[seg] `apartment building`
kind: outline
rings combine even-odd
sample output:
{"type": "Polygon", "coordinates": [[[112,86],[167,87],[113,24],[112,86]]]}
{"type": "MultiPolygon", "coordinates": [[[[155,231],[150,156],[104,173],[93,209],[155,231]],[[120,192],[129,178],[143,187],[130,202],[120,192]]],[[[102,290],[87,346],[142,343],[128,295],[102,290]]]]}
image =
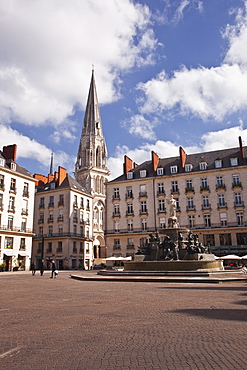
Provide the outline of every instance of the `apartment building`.
{"type": "Polygon", "coordinates": [[[25,168],[21,167],[16,163],[17,151],[17,145],[4,146],[0,154],[0,265],[2,269],[9,271],[13,269],[24,270],[29,270],[30,266],[32,246],[33,228],[33,213],[34,205],[35,181],[25,168]]]}
{"type": "Polygon", "coordinates": [[[59,167],[57,172],[51,173],[47,176],[37,174],[33,175],[36,180],[36,188],[34,212],[34,227],[35,235],[33,239],[33,257],[38,269],[40,260],[44,259],[45,267],[49,268],[51,260],[54,260],[58,269],[89,269],[92,267],[94,258],[92,224],[93,226],[93,199],[77,181],[70,176],[64,168],[59,167]]]}
{"type": "Polygon", "coordinates": [[[235,148],[187,155],[184,149],[180,147],[179,156],[170,158],[159,158],[156,153],[151,152],[151,160],[138,165],[125,155],[123,175],[107,183],[107,204],[106,227],[105,232],[108,256],[115,255],[127,256],[135,253],[139,246],[145,245],[151,232],[159,231],[160,235],[165,235],[165,230],[168,226],[169,210],[167,213],[168,201],[171,196],[176,200],[176,214],[179,226],[189,228],[198,234],[200,242],[206,245],[210,245],[215,253],[222,254],[231,251],[246,255],[247,249],[247,216],[245,207],[247,196],[247,147],[243,147],[239,137],[239,147],[235,148]]]}

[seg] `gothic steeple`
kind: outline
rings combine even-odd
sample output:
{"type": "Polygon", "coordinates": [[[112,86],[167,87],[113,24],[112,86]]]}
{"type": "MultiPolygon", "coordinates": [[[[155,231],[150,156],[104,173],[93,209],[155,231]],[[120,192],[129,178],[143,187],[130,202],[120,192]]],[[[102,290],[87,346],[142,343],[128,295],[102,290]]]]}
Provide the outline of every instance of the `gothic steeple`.
{"type": "Polygon", "coordinates": [[[76,180],[89,191],[92,193],[99,193],[104,194],[104,188],[103,183],[108,180],[109,171],[107,167],[107,150],[103,134],[100,114],[95,81],[94,74],[94,69],[92,73],[89,91],[85,113],[82,131],[75,169],[76,180]]]}

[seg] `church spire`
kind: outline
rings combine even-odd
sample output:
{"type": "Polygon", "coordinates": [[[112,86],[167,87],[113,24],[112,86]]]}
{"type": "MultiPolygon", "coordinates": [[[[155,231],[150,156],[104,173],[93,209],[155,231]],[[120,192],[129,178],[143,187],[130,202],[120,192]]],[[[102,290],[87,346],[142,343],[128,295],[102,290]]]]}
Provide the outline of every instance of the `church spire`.
{"type": "MultiPolygon", "coordinates": [[[[75,168],[75,175],[78,182],[80,181],[78,180],[84,178],[87,171],[87,175],[91,175],[89,169],[94,169],[97,171],[103,171],[105,174],[109,172],[107,166],[107,150],[103,134],[100,114],[98,101],[95,80],[94,74],[94,70],[92,70],[92,73],[87,102],[83,124],[82,132],[77,156],[77,160],[75,168]]],[[[83,185],[86,186],[85,182],[83,185]]]]}
{"type": "Polygon", "coordinates": [[[52,175],[54,175],[53,158],[53,151],[51,154],[50,170],[49,174],[52,175]]]}

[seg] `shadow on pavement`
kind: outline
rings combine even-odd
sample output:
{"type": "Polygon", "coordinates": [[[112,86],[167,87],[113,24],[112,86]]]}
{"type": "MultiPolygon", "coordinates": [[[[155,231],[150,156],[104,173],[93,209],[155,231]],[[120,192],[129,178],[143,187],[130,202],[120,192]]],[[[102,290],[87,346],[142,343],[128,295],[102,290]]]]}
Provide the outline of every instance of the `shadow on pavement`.
{"type": "Polygon", "coordinates": [[[174,312],[192,316],[204,317],[210,320],[217,320],[238,321],[247,321],[247,319],[246,310],[236,309],[225,309],[210,308],[206,309],[185,309],[172,311],[174,312]]]}

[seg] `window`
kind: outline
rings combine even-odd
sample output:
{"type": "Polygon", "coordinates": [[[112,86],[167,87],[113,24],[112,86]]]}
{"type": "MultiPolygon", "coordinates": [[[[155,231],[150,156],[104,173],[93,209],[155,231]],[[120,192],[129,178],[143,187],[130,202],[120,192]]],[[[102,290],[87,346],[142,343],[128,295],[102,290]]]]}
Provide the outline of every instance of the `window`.
{"type": "Polygon", "coordinates": [[[115,232],[119,232],[120,231],[119,228],[119,221],[114,221],[114,230],[115,232]]]}
{"type": "Polygon", "coordinates": [[[20,248],[18,249],[22,250],[25,250],[26,248],[25,242],[25,238],[21,238],[20,241],[20,248]]]}
{"type": "Polygon", "coordinates": [[[5,237],[5,239],[4,248],[9,249],[13,249],[13,237],[5,237]]]}
{"type": "Polygon", "coordinates": [[[164,187],[164,183],[158,183],[158,195],[164,195],[165,193],[164,187]]]}
{"type": "Polygon", "coordinates": [[[207,178],[202,178],[201,181],[201,190],[208,190],[209,186],[208,187],[208,182],[207,178]]]}
{"type": "Polygon", "coordinates": [[[161,229],[164,229],[166,226],[166,219],[162,217],[159,219],[159,224],[161,229]]]}
{"type": "Polygon", "coordinates": [[[158,207],[158,212],[165,212],[165,201],[166,200],[162,199],[158,201],[159,209],[158,207]]]}
{"type": "Polygon", "coordinates": [[[193,181],[191,180],[186,180],[186,190],[193,190],[193,181]]]}
{"type": "Polygon", "coordinates": [[[225,195],[223,194],[218,194],[218,207],[225,207],[226,205],[225,199],[225,195]]]}
{"type": "Polygon", "coordinates": [[[178,182],[176,181],[172,181],[171,184],[172,187],[171,192],[174,193],[178,193],[179,192],[178,187],[178,182]]]}
{"type": "Polygon", "coordinates": [[[203,235],[203,244],[206,246],[215,246],[215,239],[214,234],[205,234],[207,235],[203,235]]]}
{"type": "Polygon", "coordinates": [[[157,168],[157,175],[159,176],[163,175],[163,168],[157,168]]]}
{"type": "Polygon", "coordinates": [[[223,178],[222,176],[217,176],[216,179],[216,186],[218,187],[222,187],[224,185],[223,178]]]}
{"type": "Polygon", "coordinates": [[[26,182],[24,182],[23,192],[23,196],[28,196],[29,194],[29,186],[27,185],[30,185],[26,182]]]}
{"type": "Polygon", "coordinates": [[[14,204],[15,206],[15,198],[12,196],[10,196],[9,199],[9,205],[8,210],[14,212],[15,208],[14,204]]]}
{"type": "Polygon", "coordinates": [[[12,161],[11,166],[11,170],[16,171],[16,163],[13,163],[12,161]]]}
{"type": "Polygon", "coordinates": [[[63,227],[59,227],[58,229],[58,233],[60,236],[63,235],[63,227]]]}
{"type": "Polygon", "coordinates": [[[57,253],[58,252],[62,252],[62,241],[58,241],[57,253]]]}
{"type": "Polygon", "coordinates": [[[4,190],[4,175],[0,175],[0,189],[3,190],[4,190]]]}
{"type": "Polygon", "coordinates": [[[142,231],[146,231],[147,229],[147,219],[141,219],[141,227],[142,231]]]}
{"type": "Polygon", "coordinates": [[[232,174],[233,184],[234,185],[238,185],[242,182],[240,182],[240,178],[239,174],[234,174],[233,176],[232,174]]]}
{"type": "Polygon", "coordinates": [[[222,166],[222,161],[220,160],[215,160],[215,168],[221,168],[222,166]]]}
{"type": "Polygon", "coordinates": [[[203,162],[199,163],[199,166],[200,170],[206,170],[207,168],[207,163],[206,162],[203,162]]]}
{"type": "Polygon", "coordinates": [[[140,247],[142,248],[146,246],[148,242],[148,238],[144,237],[145,238],[140,238],[140,247]]]}
{"type": "Polygon", "coordinates": [[[219,234],[220,246],[228,246],[232,245],[231,236],[231,234],[230,233],[227,233],[223,234],[219,234]]]}
{"type": "Polygon", "coordinates": [[[234,193],[235,202],[234,203],[235,206],[241,206],[242,204],[242,197],[241,193],[234,193]]]}
{"type": "Polygon", "coordinates": [[[120,215],[119,204],[114,204],[114,216],[119,216],[120,215]]]}
{"type": "Polygon", "coordinates": [[[88,198],[87,201],[87,207],[86,205],[87,210],[90,210],[90,202],[88,198]]]}
{"type": "Polygon", "coordinates": [[[58,204],[59,206],[63,206],[64,204],[64,195],[63,194],[59,194],[59,199],[58,204]]]}
{"type": "Polygon", "coordinates": [[[119,188],[114,188],[114,196],[113,194],[114,199],[120,199],[119,188]]]}
{"type": "Polygon", "coordinates": [[[52,242],[48,242],[47,254],[48,253],[52,253],[52,242]]]}
{"type": "Polygon", "coordinates": [[[236,214],[237,224],[238,226],[242,226],[244,225],[243,218],[243,211],[237,211],[236,214]]]}
{"type": "Polygon", "coordinates": [[[207,227],[211,227],[211,215],[209,214],[204,214],[204,226],[207,227]]]}
{"type": "Polygon", "coordinates": [[[132,187],[130,186],[128,187],[126,187],[126,198],[133,198],[133,196],[132,187]]]}
{"type": "Polygon", "coordinates": [[[188,223],[190,228],[196,227],[195,226],[195,216],[193,215],[189,215],[188,218],[188,223]]]}
{"type": "Polygon", "coordinates": [[[0,166],[3,166],[4,168],[5,164],[5,160],[2,158],[0,158],[0,166]]]}
{"type": "Polygon", "coordinates": [[[231,166],[237,166],[238,164],[238,159],[236,158],[230,158],[230,162],[231,166]]]}
{"type": "Polygon", "coordinates": [[[15,192],[16,190],[16,179],[12,178],[11,179],[10,190],[15,192]]]}
{"type": "Polygon", "coordinates": [[[142,197],[147,196],[146,187],[146,186],[147,185],[143,184],[141,185],[140,186],[140,191],[139,196],[142,197]]]}
{"type": "Polygon", "coordinates": [[[194,210],[194,198],[192,197],[188,197],[187,200],[187,209],[190,210],[194,210]]]}
{"type": "Polygon", "coordinates": [[[177,173],[178,167],[176,166],[171,166],[170,169],[171,174],[177,173]]]}
{"type": "Polygon", "coordinates": [[[114,239],[114,243],[113,248],[116,249],[120,249],[121,248],[120,243],[120,239],[114,239]]]}
{"type": "Polygon", "coordinates": [[[28,213],[28,200],[27,199],[23,199],[23,203],[22,214],[23,214],[27,215],[28,213]]]}
{"type": "Polygon", "coordinates": [[[13,230],[13,216],[8,216],[8,225],[7,226],[8,230],[13,230]]]}
{"type": "Polygon", "coordinates": [[[26,230],[27,223],[27,219],[23,218],[21,224],[21,230],[25,232],[26,230]]]}
{"type": "Polygon", "coordinates": [[[53,226],[49,225],[48,228],[48,235],[51,236],[53,235],[53,226]]]}
{"type": "Polygon", "coordinates": [[[227,226],[227,213],[221,213],[219,214],[221,227],[227,226]]]}
{"type": "Polygon", "coordinates": [[[131,203],[127,203],[127,215],[133,215],[133,204],[131,203]]]}
{"type": "Polygon", "coordinates": [[[210,206],[209,202],[209,198],[206,194],[206,196],[202,196],[202,208],[204,209],[208,209],[210,206]]]}
{"type": "Polygon", "coordinates": [[[40,226],[39,229],[39,235],[43,235],[43,226],[40,226]]]}
{"type": "Polygon", "coordinates": [[[73,241],[73,252],[76,253],[77,252],[76,241],[73,241]]]}
{"type": "Polygon", "coordinates": [[[127,238],[127,246],[134,246],[134,243],[133,238],[127,238]]]}
{"type": "Polygon", "coordinates": [[[247,233],[238,233],[236,234],[237,238],[237,245],[247,245],[247,233]]]}
{"type": "Polygon", "coordinates": [[[77,195],[74,195],[74,197],[73,206],[77,208],[78,206],[77,199],[77,195]]]}
{"type": "Polygon", "coordinates": [[[3,194],[0,194],[0,210],[3,210],[3,194]]]}
{"type": "Polygon", "coordinates": [[[132,173],[131,171],[127,173],[127,179],[132,179],[133,177],[133,171],[132,173]]]}
{"type": "Polygon", "coordinates": [[[127,222],[127,230],[130,231],[128,232],[133,231],[133,220],[132,219],[128,219],[127,222]]]}
{"type": "Polygon", "coordinates": [[[39,208],[44,208],[45,206],[45,201],[44,197],[41,197],[40,200],[39,208]]]}
{"type": "Polygon", "coordinates": [[[140,177],[142,178],[146,177],[146,170],[141,170],[140,173],[140,177]]]}
{"type": "Polygon", "coordinates": [[[147,213],[147,206],[146,201],[141,201],[140,203],[141,209],[140,210],[141,214],[147,213]]]}
{"type": "Polygon", "coordinates": [[[194,167],[190,164],[185,164],[185,172],[191,172],[193,168],[194,167]]]}

